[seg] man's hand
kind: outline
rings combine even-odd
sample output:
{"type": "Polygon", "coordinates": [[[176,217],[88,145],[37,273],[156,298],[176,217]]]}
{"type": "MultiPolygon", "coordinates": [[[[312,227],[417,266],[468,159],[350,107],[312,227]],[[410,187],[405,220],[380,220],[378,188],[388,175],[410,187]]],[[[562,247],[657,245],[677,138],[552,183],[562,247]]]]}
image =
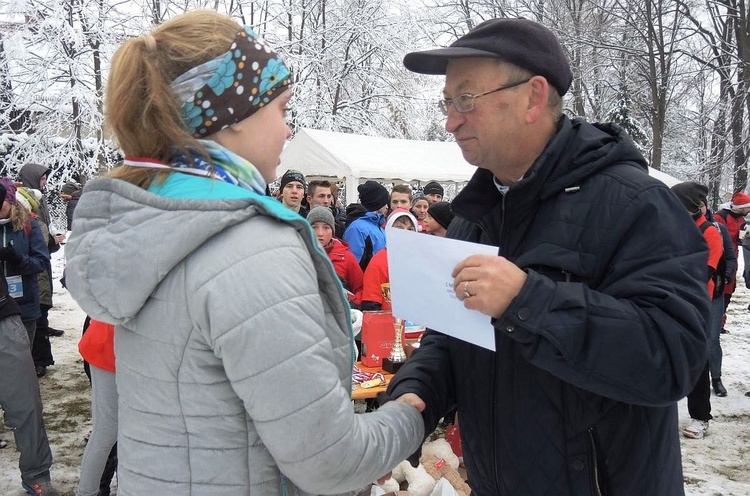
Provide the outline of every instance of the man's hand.
{"type": "Polygon", "coordinates": [[[420,413],[423,412],[426,406],[425,402],[417,395],[413,393],[405,393],[397,398],[395,401],[405,403],[415,407],[420,413]]]}
{"type": "Polygon", "coordinates": [[[527,274],[503,257],[484,255],[473,255],[466,258],[455,267],[452,273],[454,280],[453,288],[458,299],[463,301],[465,308],[477,310],[486,315],[496,318],[503,314],[512,301],[520,292],[527,278],[527,274]]]}

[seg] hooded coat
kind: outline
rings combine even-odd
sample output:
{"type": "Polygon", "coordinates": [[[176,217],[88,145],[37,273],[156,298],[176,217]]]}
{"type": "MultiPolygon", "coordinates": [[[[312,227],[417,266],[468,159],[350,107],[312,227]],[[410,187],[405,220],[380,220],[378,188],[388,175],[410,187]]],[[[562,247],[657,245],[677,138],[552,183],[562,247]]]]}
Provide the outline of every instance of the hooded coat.
{"type": "Polygon", "coordinates": [[[347,243],[334,237],[325,249],[337,275],[344,284],[345,288],[354,295],[348,298],[358,306],[362,304],[363,272],[356,259],[350,251],[347,243]]]}
{"type": "Polygon", "coordinates": [[[386,220],[384,215],[376,212],[367,212],[349,224],[346,229],[343,236],[343,240],[348,243],[350,250],[357,260],[361,263],[364,255],[374,256],[385,246],[385,236],[383,226],[386,220]],[[372,252],[367,254],[369,238],[369,244],[372,248],[372,252]]]}
{"type": "Polygon", "coordinates": [[[94,319],[115,324],[115,350],[119,399],[118,491],[125,495],[164,494],[216,495],[231,494],[296,495],[345,493],[373,481],[419,446],[423,436],[421,415],[411,406],[390,402],[373,414],[355,415],[350,402],[353,342],[348,305],[328,257],[318,245],[306,220],[274,200],[219,181],[174,172],[155,194],[120,180],[106,178],[89,181],[77,207],[72,234],[66,248],[68,289],[80,305],[94,319]]]}
{"type": "Polygon", "coordinates": [[[690,392],[707,360],[706,334],[710,306],[706,290],[706,244],[685,208],[665,185],[647,175],[645,162],[624,131],[613,125],[594,125],[563,117],[556,134],[523,178],[501,195],[489,170],[479,169],[452,204],[455,216],[446,237],[499,246],[499,254],[527,272],[527,281],[502,315],[493,318],[496,353],[431,330],[422,338],[421,345],[394,377],[387,391],[393,398],[412,391],[426,401],[426,432],[430,432],[444,413],[458,406],[464,459],[473,493],[482,496],[680,495],[684,493],[676,402],[690,392]]]}
{"type": "MultiPolygon", "coordinates": [[[[40,164],[32,163],[26,163],[20,170],[18,174],[18,179],[24,187],[40,190],[44,193],[44,191],[41,187],[41,178],[46,175],[48,179],[51,169],[40,164]]],[[[51,222],[51,218],[45,196],[43,196],[38,209],[34,212],[38,214],[40,221],[49,226],[51,222]]]]}

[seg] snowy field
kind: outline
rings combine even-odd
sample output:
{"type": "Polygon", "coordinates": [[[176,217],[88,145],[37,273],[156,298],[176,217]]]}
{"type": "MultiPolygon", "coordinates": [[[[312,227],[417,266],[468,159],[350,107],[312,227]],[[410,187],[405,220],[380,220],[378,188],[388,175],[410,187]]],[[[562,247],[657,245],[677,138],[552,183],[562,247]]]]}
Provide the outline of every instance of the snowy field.
{"type": "MultiPolygon", "coordinates": [[[[682,447],[686,494],[694,496],[745,496],[750,494],[750,398],[744,396],[745,391],[750,391],[750,312],[746,309],[750,303],[750,291],[741,283],[729,309],[727,327],[731,334],[722,334],[723,360],[723,381],[730,394],[724,398],[712,397],[713,419],[708,435],[702,440],[682,439],[682,447]]],[[[85,315],[56,280],[54,300],[55,308],[49,313],[52,327],[65,330],[65,336],[51,339],[56,363],[40,381],[45,408],[45,419],[54,457],[52,479],[64,495],[74,495],[78,477],[79,465],[84,446],[84,436],[90,431],[89,410],[89,387],[77,349],[77,344],[85,315]]],[[[21,496],[25,494],[20,485],[20,475],[17,467],[18,457],[11,432],[0,428],[0,437],[9,441],[8,447],[0,450],[0,496],[21,496]]],[[[686,401],[680,402],[680,427],[688,424],[686,401]]],[[[62,253],[57,253],[53,262],[56,279],[60,277],[62,253]]]]}

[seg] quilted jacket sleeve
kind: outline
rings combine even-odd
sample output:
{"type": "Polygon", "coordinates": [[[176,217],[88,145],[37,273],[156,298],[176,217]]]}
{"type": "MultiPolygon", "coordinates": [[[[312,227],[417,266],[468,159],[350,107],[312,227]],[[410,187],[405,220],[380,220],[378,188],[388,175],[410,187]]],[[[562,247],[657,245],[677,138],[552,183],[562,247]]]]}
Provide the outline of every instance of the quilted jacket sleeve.
{"type": "Polygon", "coordinates": [[[617,401],[646,406],[665,406],[689,394],[705,364],[707,353],[705,331],[710,310],[706,286],[707,247],[694,222],[670,192],[665,187],[653,187],[643,191],[621,210],[618,223],[608,227],[607,234],[597,249],[597,265],[602,274],[594,283],[557,281],[528,269],[528,278],[520,293],[501,317],[492,321],[496,329],[506,337],[521,344],[521,352],[529,362],[580,388],[617,401]]]}
{"type": "Polygon", "coordinates": [[[417,409],[391,401],[376,412],[354,415],[348,385],[342,384],[342,370],[348,371],[351,363],[336,367],[340,356],[334,350],[351,339],[341,331],[341,341],[325,329],[335,323],[309,253],[293,228],[275,227],[283,235],[254,240],[252,251],[239,241],[236,250],[207,284],[197,287],[191,299],[191,312],[202,313],[196,321],[205,322],[207,334],[233,388],[244,403],[247,415],[282,472],[303,490],[315,494],[341,493],[361,487],[383,475],[418,448],[423,438],[423,421],[417,409]]]}

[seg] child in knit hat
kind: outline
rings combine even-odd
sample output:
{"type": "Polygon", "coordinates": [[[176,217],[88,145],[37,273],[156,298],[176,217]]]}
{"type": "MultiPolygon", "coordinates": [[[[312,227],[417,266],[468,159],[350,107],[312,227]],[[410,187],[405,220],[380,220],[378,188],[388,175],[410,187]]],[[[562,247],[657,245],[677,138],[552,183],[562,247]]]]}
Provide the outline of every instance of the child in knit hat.
{"type": "Polygon", "coordinates": [[[426,227],[426,233],[442,237],[445,237],[448,227],[453,219],[453,215],[450,204],[449,202],[440,201],[429,206],[427,214],[424,223],[426,227]]]}
{"type": "MultiPolygon", "coordinates": [[[[372,257],[385,246],[385,236],[383,228],[385,221],[385,214],[388,208],[389,196],[387,189],[376,181],[369,180],[358,186],[359,200],[366,212],[358,214],[356,218],[349,223],[343,235],[343,240],[350,244],[350,249],[359,262],[364,271],[372,257]]],[[[346,208],[348,215],[353,205],[346,208]]],[[[352,211],[360,209],[355,206],[352,211]]]]}
{"type": "MultiPolygon", "coordinates": [[[[364,274],[364,285],[362,299],[362,310],[366,311],[385,310],[391,310],[391,303],[385,299],[383,292],[383,285],[389,283],[389,276],[387,256],[387,248],[384,248],[373,257],[364,274]]],[[[399,208],[393,211],[388,217],[386,227],[416,231],[417,220],[407,209],[399,208]]]]}
{"type": "Polygon", "coordinates": [[[321,246],[326,252],[346,291],[347,297],[352,308],[359,308],[362,302],[363,272],[357,260],[350,251],[348,244],[334,236],[335,222],[331,209],[324,206],[314,206],[306,217],[312,228],[315,236],[321,246]]]}

